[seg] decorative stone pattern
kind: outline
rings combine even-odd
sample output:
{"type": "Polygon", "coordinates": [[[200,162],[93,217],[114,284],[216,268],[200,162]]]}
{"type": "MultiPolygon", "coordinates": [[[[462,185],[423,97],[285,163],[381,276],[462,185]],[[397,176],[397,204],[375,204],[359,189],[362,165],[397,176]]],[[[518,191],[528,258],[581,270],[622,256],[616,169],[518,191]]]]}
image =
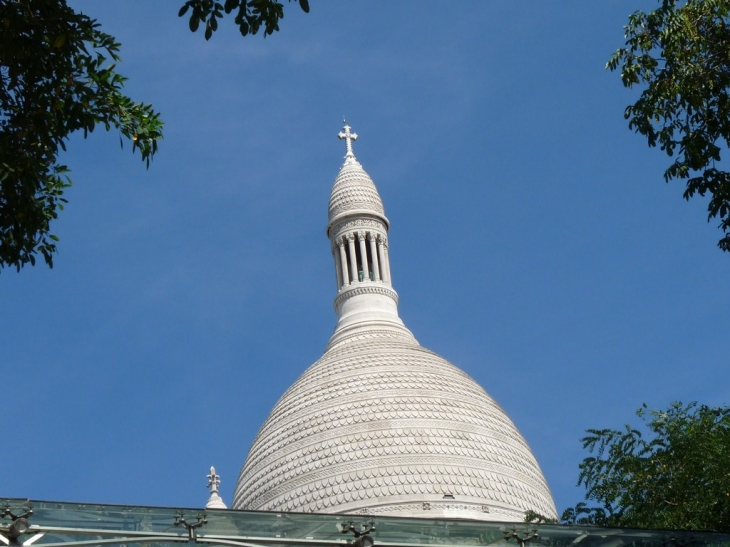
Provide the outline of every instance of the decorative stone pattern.
{"type": "Polygon", "coordinates": [[[408,503],[378,507],[365,508],[355,512],[355,514],[368,515],[436,517],[441,516],[455,516],[477,520],[485,520],[483,513],[492,513],[496,520],[505,521],[522,521],[525,514],[518,511],[497,508],[491,509],[488,505],[453,503],[433,503],[425,502],[418,504],[408,503]]]}
{"type": "Polygon", "coordinates": [[[335,301],[335,308],[342,299],[357,295],[366,294],[379,294],[387,296],[398,302],[398,297],[397,293],[388,287],[371,285],[360,285],[352,287],[343,288],[341,294],[338,295],[335,301]]]}
{"type": "Polygon", "coordinates": [[[354,156],[351,143],[358,137],[346,126],[340,136],[347,144],[346,160],[333,186],[329,207],[329,236],[339,272],[335,306],[339,321],[323,357],[306,370],[278,401],[255,439],[239,477],[233,500],[234,509],[368,514],[433,518],[452,517],[499,521],[521,521],[528,509],[556,519],[557,513],[548,487],[530,448],[505,413],[483,389],[461,370],[419,344],[397,315],[398,298],[390,283],[387,238],[388,223],[375,185],[354,156]],[[379,263],[382,282],[365,279],[339,284],[344,271],[356,271],[356,240],[363,272],[369,271],[365,257],[369,250],[374,268],[379,263]],[[378,261],[372,256],[377,245],[378,261]]]}
{"type": "Polygon", "coordinates": [[[360,228],[372,228],[377,229],[377,231],[383,238],[386,230],[384,223],[380,220],[356,218],[358,219],[348,220],[336,223],[332,226],[328,235],[331,237],[336,237],[337,235],[345,230],[360,228]]]}
{"type": "Polygon", "coordinates": [[[367,210],[384,217],[384,208],[380,197],[372,180],[357,161],[351,161],[345,163],[335,181],[332,191],[329,204],[329,221],[348,211],[358,211],[367,210]]]}
{"type": "Polygon", "coordinates": [[[368,509],[371,513],[414,515],[414,511],[433,518],[444,511],[436,508],[445,495],[455,496],[452,504],[468,504],[471,517],[486,520],[520,520],[528,508],[549,516],[557,516],[550,492],[529,447],[501,408],[466,374],[406,336],[391,336],[386,332],[374,331],[342,340],[306,371],[277,403],[253,444],[236,489],[233,508],[277,511],[356,512],[368,509]],[[431,509],[423,509],[423,502],[430,502],[431,509]]]}

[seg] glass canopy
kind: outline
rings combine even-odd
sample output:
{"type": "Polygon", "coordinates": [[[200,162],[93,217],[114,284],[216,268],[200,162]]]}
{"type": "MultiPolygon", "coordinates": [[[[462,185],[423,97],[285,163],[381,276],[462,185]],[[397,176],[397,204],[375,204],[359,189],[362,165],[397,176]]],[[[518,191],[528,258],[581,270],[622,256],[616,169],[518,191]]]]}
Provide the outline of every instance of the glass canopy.
{"type": "Polygon", "coordinates": [[[50,547],[91,547],[95,546],[172,547],[181,543],[199,544],[203,547],[217,546],[264,547],[312,546],[331,547],[395,547],[463,546],[521,547],[730,547],[730,534],[660,530],[621,529],[571,525],[484,522],[467,520],[373,517],[362,515],[312,514],[85,504],[14,499],[0,499],[0,545],[50,547]]]}

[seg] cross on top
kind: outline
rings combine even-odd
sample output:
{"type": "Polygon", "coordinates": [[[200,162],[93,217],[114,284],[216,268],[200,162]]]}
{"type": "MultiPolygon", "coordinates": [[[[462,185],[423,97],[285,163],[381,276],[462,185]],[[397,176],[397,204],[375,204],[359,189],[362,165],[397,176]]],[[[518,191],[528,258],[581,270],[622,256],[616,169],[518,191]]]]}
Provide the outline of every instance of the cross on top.
{"type": "Polygon", "coordinates": [[[345,159],[353,159],[355,158],[352,147],[352,141],[356,141],[358,137],[357,134],[350,131],[351,127],[346,124],[346,120],[343,120],[344,125],[343,130],[338,134],[338,138],[346,141],[346,152],[345,159]]]}

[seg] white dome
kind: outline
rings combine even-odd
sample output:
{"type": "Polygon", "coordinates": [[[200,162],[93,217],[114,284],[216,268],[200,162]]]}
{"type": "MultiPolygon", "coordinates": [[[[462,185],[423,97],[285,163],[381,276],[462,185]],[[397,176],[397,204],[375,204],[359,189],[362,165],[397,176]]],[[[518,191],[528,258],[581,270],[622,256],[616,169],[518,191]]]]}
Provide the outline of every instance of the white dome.
{"type": "Polygon", "coordinates": [[[556,519],[555,506],[542,472],[524,439],[502,409],[469,376],[439,356],[421,347],[397,314],[398,295],[392,287],[388,243],[388,224],[376,186],[354,157],[351,142],[357,138],[346,124],[339,137],[346,140],[347,155],[333,186],[329,207],[328,229],[337,283],[335,302],[338,322],[323,357],[306,370],[278,401],[254,441],[235,487],[233,509],[273,511],[376,514],[433,518],[454,517],[497,521],[522,521],[528,509],[556,519]]]}
{"type": "Polygon", "coordinates": [[[350,335],[328,349],[322,358],[310,367],[279,400],[256,437],[237,483],[233,505],[237,509],[304,512],[355,513],[432,517],[454,516],[486,520],[522,520],[528,508],[550,517],[557,516],[548,486],[529,447],[502,409],[465,373],[437,355],[421,347],[411,336],[387,329],[350,335]]]}

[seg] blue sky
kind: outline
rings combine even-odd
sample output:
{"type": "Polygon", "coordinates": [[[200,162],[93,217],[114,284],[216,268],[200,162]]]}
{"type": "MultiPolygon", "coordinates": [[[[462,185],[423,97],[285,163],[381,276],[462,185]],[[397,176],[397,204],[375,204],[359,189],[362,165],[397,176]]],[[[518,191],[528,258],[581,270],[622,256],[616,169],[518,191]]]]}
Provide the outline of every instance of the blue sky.
{"type": "Polygon", "coordinates": [[[153,103],[166,121],[165,138],[149,171],[111,133],[73,139],[63,160],[74,170],[69,203],[52,230],[62,238],[53,271],[41,266],[0,274],[0,359],[4,380],[3,496],[106,503],[200,506],[207,500],[205,475],[214,464],[223,478],[221,491],[227,503],[253,437],[280,395],[321,354],[334,327],[334,268],[325,232],[329,192],[346,150],[336,137],[344,114],[359,137],[354,151],[379,188],[389,218],[391,266],[402,318],[421,343],[468,372],[503,406],[531,445],[552,489],[559,511],[582,498],[575,484],[583,452],[578,441],[587,427],[621,427],[643,402],[656,409],[675,400],[730,404],[728,314],[730,256],[715,248],[721,232],[707,219],[703,199],[684,202],[681,183],[664,184],[662,174],[668,160],[627,129],[622,110],[637,94],[622,88],[618,75],[603,70],[607,59],[623,42],[622,27],[632,10],[653,8],[656,2],[342,2],[311,0],[310,15],[291,3],[277,35],[241,38],[229,20],[209,43],[176,16],[180,2],[69,2],[96,19],[123,44],[120,71],[130,78],[126,90],[135,99],[153,103]]]}

